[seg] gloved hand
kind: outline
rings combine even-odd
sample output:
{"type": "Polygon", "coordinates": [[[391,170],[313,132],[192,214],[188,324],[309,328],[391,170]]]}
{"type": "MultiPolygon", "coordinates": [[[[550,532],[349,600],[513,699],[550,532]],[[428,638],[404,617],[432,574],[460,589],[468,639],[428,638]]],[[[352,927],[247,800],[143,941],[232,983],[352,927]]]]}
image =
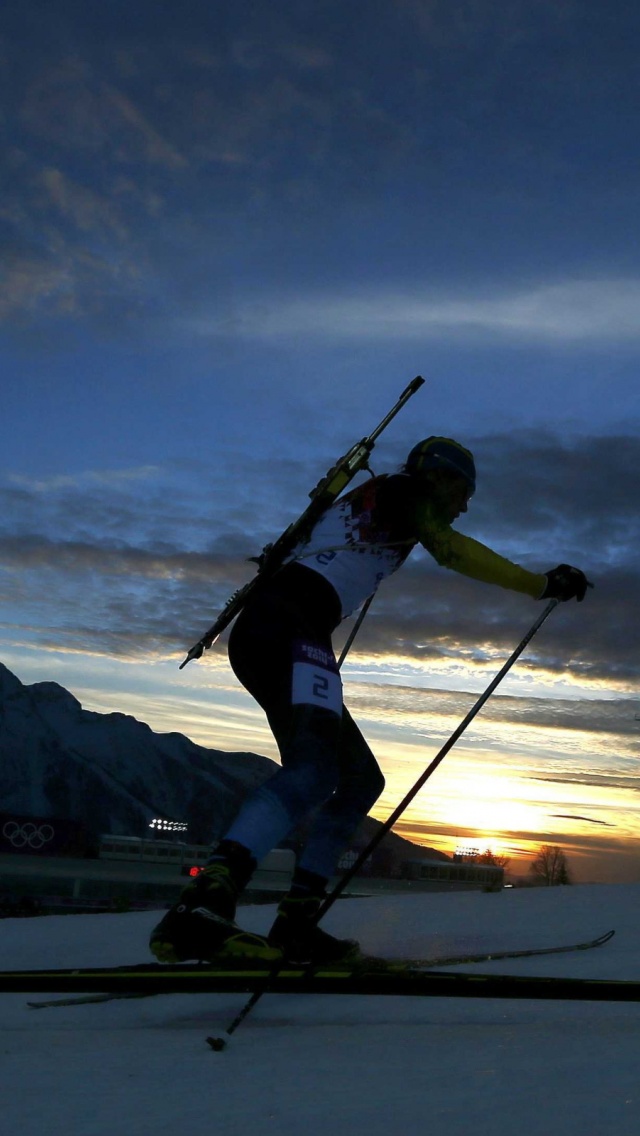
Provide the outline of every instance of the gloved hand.
{"type": "Polygon", "coordinates": [[[575,597],[579,603],[584,599],[587,588],[593,586],[587,579],[586,575],[579,569],[566,564],[560,564],[555,568],[545,573],[547,583],[539,599],[550,599],[555,598],[565,602],[575,597]]]}

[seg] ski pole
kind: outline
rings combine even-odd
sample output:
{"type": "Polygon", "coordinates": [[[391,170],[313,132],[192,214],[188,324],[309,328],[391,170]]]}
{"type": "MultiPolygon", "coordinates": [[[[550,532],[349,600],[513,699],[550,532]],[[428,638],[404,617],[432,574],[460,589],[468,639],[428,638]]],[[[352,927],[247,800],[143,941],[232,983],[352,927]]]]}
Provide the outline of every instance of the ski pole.
{"type": "Polygon", "coordinates": [[[374,597],[374,593],[372,593],[365,602],[351,631],[345,643],[337,662],[338,669],[340,669],[345,659],[348,654],[355,639],[372,602],[374,597]]]}
{"type": "MultiPolygon", "coordinates": [[[[483,706],[522,653],[547,618],[560,601],[554,598],[548,604],[498,673],[411,789],[358,856],[353,865],[346,871],[320,907],[314,921],[316,925],[342,893],[348,884],[387,833],[393,826],[483,706]]],[[[232,1035],[252,1010],[264,993],[268,993],[268,984],[253,993],[225,1031],[228,1037],[232,1035]]],[[[226,1047],[226,1039],[210,1037],[206,1039],[212,1050],[221,1051],[226,1047]]],[[[356,625],[346,645],[347,649],[351,645],[368,607],[370,599],[363,609],[356,625]]],[[[279,961],[272,971],[274,979],[285,964],[279,961]]],[[[344,648],[340,660],[340,665],[346,654],[344,648]]]]}
{"type": "Polygon", "coordinates": [[[360,853],[354,863],[344,874],[326,898],[317,913],[316,922],[319,922],[326,912],[343,892],[346,886],[357,873],[384,837],[391,829],[472,721],[522,653],[543,623],[560,601],[554,598],[548,604],[498,673],[410,790],[360,853]]]}

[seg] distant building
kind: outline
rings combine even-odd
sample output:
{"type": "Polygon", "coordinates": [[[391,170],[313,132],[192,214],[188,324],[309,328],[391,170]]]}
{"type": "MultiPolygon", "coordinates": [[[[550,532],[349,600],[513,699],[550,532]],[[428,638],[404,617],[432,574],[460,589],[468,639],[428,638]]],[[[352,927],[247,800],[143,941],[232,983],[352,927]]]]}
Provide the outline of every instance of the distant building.
{"type": "Polygon", "coordinates": [[[433,884],[434,890],[501,890],[504,885],[504,868],[493,865],[481,864],[462,859],[453,860],[447,862],[421,859],[405,861],[402,866],[401,878],[433,884]]]}

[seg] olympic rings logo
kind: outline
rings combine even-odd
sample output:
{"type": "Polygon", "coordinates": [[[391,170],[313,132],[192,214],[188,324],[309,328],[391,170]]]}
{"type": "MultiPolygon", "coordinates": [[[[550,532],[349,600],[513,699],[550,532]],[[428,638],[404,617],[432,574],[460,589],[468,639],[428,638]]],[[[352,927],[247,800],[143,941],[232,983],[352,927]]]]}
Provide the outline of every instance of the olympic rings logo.
{"type": "Polygon", "coordinates": [[[17,849],[28,847],[34,850],[39,850],[54,838],[55,832],[53,827],[48,824],[37,825],[32,822],[27,822],[21,825],[14,821],[8,821],[3,825],[2,835],[17,849]]]}

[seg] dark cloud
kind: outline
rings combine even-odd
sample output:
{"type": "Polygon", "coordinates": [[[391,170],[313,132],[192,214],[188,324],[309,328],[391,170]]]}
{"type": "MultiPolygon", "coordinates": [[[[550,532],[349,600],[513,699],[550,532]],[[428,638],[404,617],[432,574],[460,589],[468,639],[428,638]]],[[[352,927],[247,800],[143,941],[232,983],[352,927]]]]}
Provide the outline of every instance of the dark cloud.
{"type": "Polygon", "coordinates": [[[600,825],[608,827],[616,827],[616,826],[606,821],[575,814],[565,814],[558,813],[550,815],[559,819],[564,819],[580,821],[586,823],[600,825]]]}
{"type": "MultiPolygon", "coordinates": [[[[6,228],[7,278],[0,310],[13,334],[26,324],[82,320],[112,334],[152,334],[182,307],[188,311],[207,280],[207,299],[233,323],[235,316],[230,284],[244,277],[246,244],[256,250],[249,275],[266,279],[273,292],[275,253],[279,254],[278,282],[287,275],[283,244],[292,252],[301,241],[321,254],[327,227],[342,223],[351,238],[354,214],[376,229],[376,243],[386,235],[376,212],[380,195],[420,201],[411,223],[430,238],[453,224],[450,204],[467,213],[489,199],[491,215],[507,218],[515,200],[536,208],[558,179],[575,197],[614,188],[619,216],[627,199],[635,209],[635,177],[618,108],[623,101],[631,117],[638,103],[632,33],[622,39],[601,5],[546,2],[537,5],[413,0],[368,9],[366,38],[358,6],[291,2],[273,6],[193,0],[186,11],[144,0],[134,5],[87,6],[72,0],[33,0],[29,5],[5,4],[3,29],[3,151],[6,177],[1,218],[6,228]]],[[[464,273],[487,277],[487,257],[471,266],[469,242],[465,242],[464,273]]],[[[397,245],[403,272],[424,273],[424,257],[407,270],[407,234],[397,245]]],[[[330,268],[321,262],[320,274],[345,279],[345,257],[330,268]]],[[[627,4],[624,25],[635,29],[638,14],[627,4]]]]}
{"type": "Polygon", "coordinates": [[[306,221],[324,203],[335,207],[349,190],[359,197],[373,192],[411,147],[412,129],[362,81],[362,68],[341,66],[339,83],[333,71],[335,53],[345,55],[343,36],[298,32],[295,6],[267,17],[259,4],[244,8],[196,3],[176,21],[170,10],[145,1],[134,11],[121,6],[118,20],[61,0],[54,7],[34,2],[28,14],[11,4],[4,19],[3,159],[6,177],[2,211],[6,275],[0,314],[15,335],[22,325],[68,319],[122,334],[135,322],[139,335],[198,293],[201,286],[203,233],[207,232],[207,278],[213,263],[225,281],[238,254],[238,238],[259,237],[272,206],[287,208],[289,224],[306,221]]]}
{"type": "Polygon", "coordinates": [[[584,772],[579,776],[573,776],[569,774],[565,776],[537,776],[531,779],[538,781],[564,784],[569,785],[584,785],[590,787],[606,789],[610,788],[619,789],[627,791],[640,792],[640,775],[625,776],[584,772]]]}
{"type": "MultiPolygon", "coordinates": [[[[146,627],[152,636],[178,636],[184,624],[196,626],[254,572],[247,560],[292,519],[305,501],[304,487],[315,480],[302,464],[287,459],[273,465],[234,455],[225,458],[225,477],[221,482],[213,466],[200,465],[133,471],[128,475],[92,474],[40,484],[7,481],[1,491],[0,553],[5,570],[4,591],[8,602],[17,578],[23,603],[32,577],[34,598],[40,605],[43,572],[51,602],[83,577],[91,580],[90,591],[116,605],[122,619],[130,602],[130,622],[139,620],[141,594],[145,594],[146,627]],[[128,582],[136,580],[135,593],[129,593],[128,582]]],[[[568,603],[552,614],[518,665],[597,683],[637,683],[640,672],[637,649],[640,632],[640,530],[637,514],[640,440],[636,437],[556,439],[549,433],[522,432],[474,440],[480,472],[478,493],[458,527],[533,570],[541,571],[561,561],[582,565],[597,585],[582,604],[568,603]]],[[[511,652],[541,609],[531,600],[439,568],[423,550],[382,587],[358,637],[359,650],[382,657],[390,653],[425,662],[454,655],[470,665],[511,652]]]]}
{"type": "Polygon", "coordinates": [[[548,554],[559,542],[567,550],[574,548],[593,556],[593,573],[602,565],[616,565],[628,559],[628,550],[640,545],[640,520],[637,507],[639,480],[640,438],[633,435],[591,436],[564,440],[551,430],[547,433],[538,430],[519,432],[513,437],[506,435],[483,437],[474,445],[482,490],[473,504],[474,528],[490,525],[493,536],[517,542],[521,533],[539,545],[542,554],[548,554]]]}
{"type": "MultiPolygon", "coordinates": [[[[640,439],[634,436],[560,438],[541,431],[517,431],[511,434],[469,440],[477,459],[480,483],[467,516],[457,521],[457,527],[529,569],[541,572],[563,561],[581,566],[596,585],[582,605],[564,605],[545,625],[522,661],[596,680],[636,681],[639,674],[636,645],[640,634],[640,522],[636,505],[640,488],[640,439]]],[[[421,561],[414,559],[379,594],[360,636],[362,649],[383,654],[394,640],[406,654],[416,659],[436,656],[452,643],[471,649],[486,642],[503,650],[515,646],[519,627],[524,633],[526,616],[536,612],[526,599],[437,568],[426,555],[421,561]]]]}
{"type": "MultiPolygon", "coordinates": [[[[451,650],[480,661],[489,649],[509,655],[541,612],[525,597],[490,594],[489,587],[449,575],[445,579],[427,570],[398,584],[398,598],[380,594],[359,635],[359,650],[383,656],[391,650],[417,661],[448,657],[451,650]]],[[[640,629],[640,589],[637,572],[613,570],[599,584],[599,592],[580,607],[568,605],[554,612],[520,660],[519,668],[547,670],[560,676],[566,674],[585,681],[637,683],[640,673],[636,646],[640,629]]],[[[571,560],[585,564],[579,556],[571,560]]],[[[534,569],[553,566],[549,562],[534,569]]]]}
{"type": "MultiPolygon", "coordinates": [[[[482,707],[482,721],[507,724],[514,730],[533,726],[553,730],[564,730],[601,736],[603,746],[610,744],[606,735],[615,735],[619,745],[633,747],[633,739],[640,741],[640,724],[633,716],[638,703],[630,698],[590,698],[586,704],[584,700],[505,695],[499,692],[482,707]]],[[[463,692],[383,683],[355,683],[350,684],[349,705],[360,713],[394,714],[397,718],[406,714],[413,722],[422,721],[432,729],[437,718],[457,719],[465,717],[477,701],[477,695],[463,692]]],[[[559,782],[605,785],[609,782],[593,771],[577,771],[572,765],[572,772],[547,778],[559,782]]],[[[630,774],[623,778],[625,787],[640,788],[640,775],[630,774]]],[[[617,777],[611,784],[619,787],[620,781],[617,777]]],[[[611,752],[610,761],[614,763],[617,756],[611,752]]]]}

